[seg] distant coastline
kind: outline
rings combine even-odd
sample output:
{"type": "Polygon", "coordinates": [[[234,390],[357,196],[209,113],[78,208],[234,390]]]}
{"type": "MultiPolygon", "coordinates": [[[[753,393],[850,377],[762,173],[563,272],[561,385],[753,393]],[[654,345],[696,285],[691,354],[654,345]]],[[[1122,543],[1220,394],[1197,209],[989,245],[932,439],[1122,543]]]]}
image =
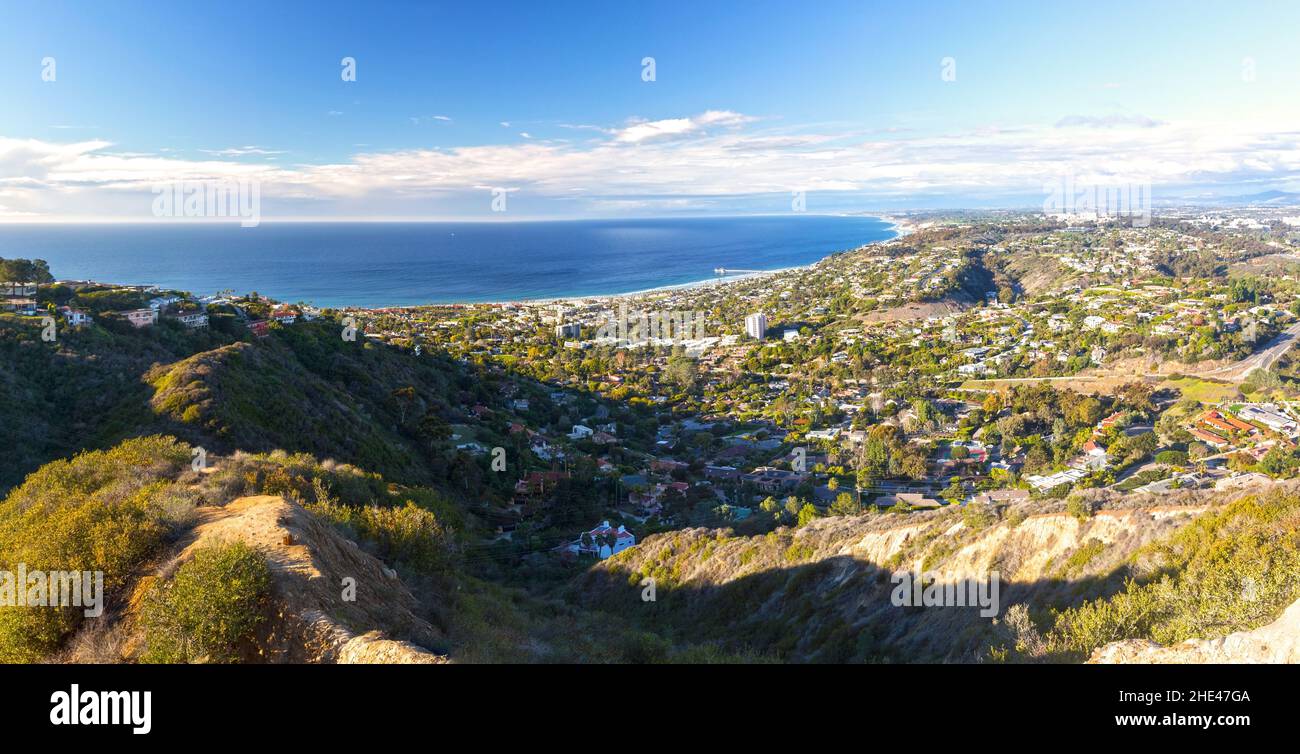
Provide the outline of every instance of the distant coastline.
{"type": "Polygon", "coordinates": [[[686,291],[703,287],[722,286],[757,278],[770,277],[803,269],[812,269],[838,253],[844,253],[909,235],[918,229],[910,222],[897,217],[881,216],[870,216],[884,223],[893,233],[892,237],[875,239],[849,250],[832,251],[821,259],[805,264],[799,264],[776,269],[765,269],[733,276],[705,278],[695,281],[663,286],[656,286],[641,290],[576,296],[556,296],[544,299],[510,299],[497,302],[452,302],[448,304],[413,304],[400,307],[353,307],[359,309],[411,309],[441,305],[492,305],[525,304],[539,305],[583,302],[608,299],[630,299],[672,291],[686,291]]]}
{"type": "Polygon", "coordinates": [[[255,292],[281,301],[309,303],[322,308],[405,308],[415,306],[563,301],[630,296],[745,280],[807,267],[831,255],[902,235],[906,230],[896,219],[862,215],[786,215],[728,217],[522,222],[510,223],[266,224],[254,229],[208,224],[0,227],[0,247],[10,256],[46,259],[57,279],[110,281],[189,291],[201,295],[220,290],[255,292]],[[717,267],[760,271],[716,279],[710,273],[717,267]]]}

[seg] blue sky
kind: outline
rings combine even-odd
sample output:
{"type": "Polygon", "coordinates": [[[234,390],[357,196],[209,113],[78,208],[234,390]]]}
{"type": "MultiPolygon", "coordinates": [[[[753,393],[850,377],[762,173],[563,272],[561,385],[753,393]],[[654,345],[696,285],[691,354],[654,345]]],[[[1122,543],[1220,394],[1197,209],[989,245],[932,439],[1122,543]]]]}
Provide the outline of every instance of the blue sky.
{"type": "Polygon", "coordinates": [[[259,180],[267,217],[492,217],[492,218],[788,211],[792,191],[806,191],[809,212],[1022,202],[1039,193],[1044,182],[1065,174],[1096,182],[1150,182],[1157,197],[1296,188],[1295,92],[1300,83],[1300,54],[1294,49],[1300,7],[1284,3],[725,2],[721,0],[652,3],[4,3],[0,25],[0,219],[133,219],[150,187],[169,180],[259,180]],[[493,187],[507,192],[510,210],[495,217],[489,199],[493,187]],[[341,58],[356,59],[356,82],[340,80],[341,58]],[[655,81],[642,81],[642,58],[655,58],[655,81]],[[54,59],[54,81],[42,80],[45,59],[54,59]],[[955,80],[943,80],[944,58],[953,59],[955,80]]]}

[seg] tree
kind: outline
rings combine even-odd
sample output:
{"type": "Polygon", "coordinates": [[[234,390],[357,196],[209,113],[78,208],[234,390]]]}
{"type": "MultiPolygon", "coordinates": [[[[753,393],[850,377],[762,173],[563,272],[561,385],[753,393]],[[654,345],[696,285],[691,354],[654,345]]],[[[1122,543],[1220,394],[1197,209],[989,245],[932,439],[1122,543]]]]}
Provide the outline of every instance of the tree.
{"type": "Polygon", "coordinates": [[[438,415],[432,411],[425,414],[418,424],[418,435],[434,449],[451,437],[452,431],[450,425],[438,415]]]}
{"type": "Polygon", "coordinates": [[[863,506],[855,499],[853,495],[847,492],[843,492],[838,495],[830,508],[830,514],[836,516],[850,516],[860,514],[863,510],[863,506]]]}
{"type": "Polygon", "coordinates": [[[867,467],[859,467],[855,473],[857,490],[871,490],[875,484],[876,478],[867,467]]]}
{"type": "Polygon", "coordinates": [[[1157,454],[1155,458],[1156,462],[1171,466],[1185,466],[1188,460],[1188,456],[1185,452],[1174,450],[1166,450],[1157,454]]]}
{"type": "Polygon", "coordinates": [[[815,519],[821,517],[815,507],[810,503],[806,503],[798,510],[797,521],[797,525],[801,527],[815,519]]]}
{"type": "Polygon", "coordinates": [[[1292,476],[1298,464],[1298,459],[1291,453],[1285,450],[1280,446],[1274,446],[1259,461],[1258,468],[1261,472],[1276,478],[1292,476]]]}
{"type": "Polygon", "coordinates": [[[950,483],[941,494],[943,498],[948,500],[953,503],[958,503],[965,497],[965,489],[960,478],[955,476],[950,479],[950,483]]]}
{"type": "Polygon", "coordinates": [[[698,376],[698,370],[695,360],[684,356],[675,356],[670,358],[664,369],[664,378],[684,391],[688,391],[694,387],[698,376]]]}
{"type": "Polygon", "coordinates": [[[414,387],[408,385],[392,391],[391,396],[399,412],[399,423],[404,425],[406,422],[407,411],[416,401],[416,391],[414,387]]]}
{"type": "Polygon", "coordinates": [[[0,282],[49,283],[55,281],[45,260],[37,259],[8,259],[0,258],[0,282]]]}

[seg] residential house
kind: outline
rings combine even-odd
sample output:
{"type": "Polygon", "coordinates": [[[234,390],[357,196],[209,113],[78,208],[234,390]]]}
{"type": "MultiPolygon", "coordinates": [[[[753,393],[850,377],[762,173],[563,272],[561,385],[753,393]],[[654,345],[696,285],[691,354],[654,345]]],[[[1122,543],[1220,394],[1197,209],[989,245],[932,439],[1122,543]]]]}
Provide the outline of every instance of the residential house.
{"type": "Polygon", "coordinates": [[[905,492],[882,495],[875,500],[876,506],[890,507],[900,504],[919,509],[933,509],[942,507],[943,503],[921,493],[905,492]]]}
{"type": "Polygon", "coordinates": [[[78,327],[86,325],[91,322],[91,317],[83,311],[73,309],[67,306],[64,306],[59,309],[60,313],[68,324],[74,327],[78,327]]]}
{"type": "Polygon", "coordinates": [[[991,490],[977,494],[970,499],[969,503],[997,505],[1010,505],[1025,502],[1030,499],[1030,492],[1025,489],[1009,489],[991,490]]]}
{"type": "Polygon", "coordinates": [[[517,481],[514,490],[514,499],[517,504],[524,505],[535,505],[545,501],[547,495],[553,491],[561,480],[569,478],[569,472],[551,471],[532,471],[524,478],[517,481]]]}
{"type": "Polygon", "coordinates": [[[133,327],[138,329],[156,324],[158,320],[158,310],[151,308],[138,309],[120,312],[120,315],[130,323],[133,327]]]}
{"type": "Polygon", "coordinates": [[[1109,464],[1109,456],[1106,449],[1095,441],[1090,439],[1082,447],[1083,454],[1082,465],[1088,469],[1097,470],[1105,469],[1109,464]]]}
{"type": "Polygon", "coordinates": [[[1300,429],[1300,423],[1283,413],[1275,406],[1271,404],[1251,404],[1242,407],[1237,413],[1239,417],[1245,421],[1263,425],[1273,431],[1287,435],[1295,435],[1300,429]]]}
{"type": "Polygon", "coordinates": [[[603,559],[607,558],[631,547],[636,544],[636,537],[621,524],[616,528],[612,527],[608,521],[603,521],[600,525],[580,535],[577,540],[565,546],[564,550],[575,555],[590,555],[603,559]]]}
{"type": "Polygon", "coordinates": [[[31,316],[35,316],[38,311],[37,300],[28,298],[8,298],[0,302],[0,309],[13,312],[20,315],[31,316]]]}
{"type": "Polygon", "coordinates": [[[779,469],[767,466],[755,468],[752,472],[741,475],[742,480],[753,484],[765,492],[774,493],[794,488],[807,479],[808,475],[804,473],[779,469]]]}
{"type": "Polygon", "coordinates": [[[38,284],[33,282],[4,282],[0,284],[0,298],[31,298],[37,295],[38,284]]]}

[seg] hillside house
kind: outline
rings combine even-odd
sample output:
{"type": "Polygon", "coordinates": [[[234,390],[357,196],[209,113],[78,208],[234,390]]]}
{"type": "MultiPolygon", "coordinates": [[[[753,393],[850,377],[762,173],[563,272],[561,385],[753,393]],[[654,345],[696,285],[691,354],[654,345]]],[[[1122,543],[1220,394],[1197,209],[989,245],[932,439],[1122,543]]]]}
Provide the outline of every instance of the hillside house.
{"type": "Polygon", "coordinates": [[[85,326],[91,322],[91,317],[83,311],[73,309],[67,306],[63,306],[59,310],[64,319],[70,326],[77,327],[85,326]]]}
{"type": "Polygon", "coordinates": [[[764,466],[756,468],[753,472],[742,475],[742,480],[753,484],[760,489],[766,492],[773,493],[794,488],[807,479],[807,474],[764,466]]]}
{"type": "Polygon", "coordinates": [[[138,309],[120,312],[120,315],[136,329],[147,327],[157,323],[158,319],[158,310],[151,308],[138,309]]]}
{"type": "Polygon", "coordinates": [[[580,535],[577,540],[564,547],[566,551],[575,555],[591,555],[601,559],[607,558],[631,547],[636,544],[636,537],[621,524],[616,528],[612,527],[608,521],[603,521],[600,525],[580,535]]]}
{"type": "Polygon", "coordinates": [[[898,492],[900,493],[881,495],[875,501],[876,506],[891,507],[901,504],[916,509],[938,509],[944,504],[921,493],[907,492],[898,492]]]}

